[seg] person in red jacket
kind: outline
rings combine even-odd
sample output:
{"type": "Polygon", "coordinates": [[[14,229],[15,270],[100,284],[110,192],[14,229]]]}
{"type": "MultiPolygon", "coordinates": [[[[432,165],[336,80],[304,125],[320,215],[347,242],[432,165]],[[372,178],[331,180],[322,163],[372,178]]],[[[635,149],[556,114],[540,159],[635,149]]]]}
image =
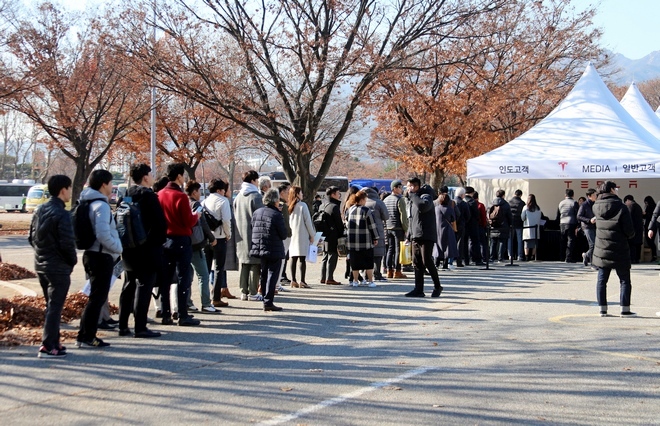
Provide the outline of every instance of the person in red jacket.
{"type": "Polygon", "coordinates": [[[187,195],[183,191],[185,167],[183,163],[174,163],[167,166],[167,175],[169,182],[158,194],[158,198],[164,213],[167,225],[167,238],[164,245],[165,265],[164,281],[161,285],[160,291],[161,297],[162,323],[167,325],[172,324],[169,289],[171,279],[176,271],[177,275],[178,321],[178,326],[196,326],[201,323],[187,313],[187,302],[192,280],[192,247],[191,242],[192,228],[197,222],[201,213],[192,213],[187,195]]]}

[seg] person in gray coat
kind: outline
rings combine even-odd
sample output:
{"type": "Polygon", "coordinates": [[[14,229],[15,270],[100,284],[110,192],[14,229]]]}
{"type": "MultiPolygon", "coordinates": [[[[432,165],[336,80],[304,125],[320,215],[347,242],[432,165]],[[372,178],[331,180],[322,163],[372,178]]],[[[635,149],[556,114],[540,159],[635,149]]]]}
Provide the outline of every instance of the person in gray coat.
{"type": "Polygon", "coordinates": [[[599,268],[597,282],[597,297],[601,316],[607,316],[607,284],[612,269],[615,269],[620,281],[620,297],[621,317],[628,317],[636,315],[630,311],[631,295],[631,283],[630,274],[631,264],[628,240],[634,236],[634,229],[629,210],[617,195],[617,188],[615,182],[607,181],[600,188],[600,194],[593,206],[593,212],[595,216],[596,232],[596,238],[592,264],[599,268]]]}
{"type": "Polygon", "coordinates": [[[263,297],[257,294],[260,272],[260,259],[250,255],[251,244],[252,240],[252,217],[254,212],[259,208],[263,207],[262,197],[257,186],[259,175],[255,170],[249,170],[243,176],[243,182],[239,193],[234,200],[234,211],[236,223],[236,243],[237,253],[240,265],[240,275],[239,282],[242,294],[241,300],[262,301],[263,297]]]}
{"type": "Polygon", "coordinates": [[[565,191],[566,197],[559,203],[557,215],[560,225],[561,234],[560,253],[560,260],[569,263],[574,263],[574,258],[575,232],[578,225],[577,213],[579,209],[578,203],[573,199],[574,191],[570,188],[565,191]]]}
{"type": "MultiPolygon", "coordinates": [[[[367,188],[364,190],[367,194],[367,198],[365,206],[371,210],[377,227],[377,231],[379,236],[385,235],[385,223],[389,218],[389,213],[386,205],[379,197],[375,188],[367,188]]],[[[383,237],[380,244],[374,247],[374,280],[377,281],[386,282],[387,280],[382,274],[382,260],[386,253],[386,248],[383,237]]]]}

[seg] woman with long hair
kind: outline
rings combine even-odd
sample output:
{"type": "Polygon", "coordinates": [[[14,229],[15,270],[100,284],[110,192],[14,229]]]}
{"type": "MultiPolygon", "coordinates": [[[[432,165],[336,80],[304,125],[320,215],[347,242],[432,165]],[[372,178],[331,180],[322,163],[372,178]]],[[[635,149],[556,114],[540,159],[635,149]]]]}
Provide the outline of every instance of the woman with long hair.
{"type": "Polygon", "coordinates": [[[311,288],[305,283],[306,269],[306,257],[308,253],[310,245],[314,240],[315,230],[309,210],[306,203],[302,202],[303,196],[301,187],[297,186],[291,186],[289,192],[288,206],[289,218],[289,222],[291,230],[291,240],[289,248],[289,254],[291,261],[291,288],[311,288]],[[298,282],[296,278],[296,270],[298,261],[300,261],[300,281],[298,282]]]}
{"type": "Polygon", "coordinates": [[[541,235],[536,234],[541,221],[542,212],[536,201],[536,198],[534,194],[529,194],[527,202],[523,208],[521,214],[521,219],[524,221],[523,234],[524,249],[526,260],[531,261],[533,256],[536,261],[536,252],[537,242],[541,235]]]}
{"type": "Polygon", "coordinates": [[[348,211],[347,230],[347,247],[349,251],[349,259],[352,272],[351,286],[357,287],[360,283],[358,276],[360,270],[365,270],[367,280],[364,284],[370,287],[377,287],[373,280],[374,256],[374,246],[378,245],[379,236],[374,218],[370,209],[365,206],[367,198],[367,193],[360,191],[354,196],[355,202],[348,211]]]}

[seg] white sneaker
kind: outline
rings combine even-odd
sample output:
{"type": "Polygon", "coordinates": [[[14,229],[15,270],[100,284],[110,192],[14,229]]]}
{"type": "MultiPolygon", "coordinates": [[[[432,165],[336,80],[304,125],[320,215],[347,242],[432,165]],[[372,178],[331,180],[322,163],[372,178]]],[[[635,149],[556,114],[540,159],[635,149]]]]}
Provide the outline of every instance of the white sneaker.
{"type": "Polygon", "coordinates": [[[196,307],[197,306],[191,305],[189,306],[188,307],[188,311],[196,312],[200,310],[196,307]]]}
{"type": "Polygon", "coordinates": [[[377,287],[377,284],[373,282],[369,282],[367,285],[369,286],[367,287],[373,288],[377,287]]]}
{"type": "Polygon", "coordinates": [[[354,287],[358,287],[359,283],[356,281],[350,281],[349,284],[349,286],[354,287]]]}
{"type": "Polygon", "coordinates": [[[247,301],[248,299],[248,295],[243,293],[242,295],[241,293],[241,300],[243,301],[247,301]]]}
{"type": "Polygon", "coordinates": [[[280,292],[284,292],[288,291],[281,285],[278,285],[276,288],[277,291],[280,292]]]}
{"type": "Polygon", "coordinates": [[[453,264],[449,264],[448,266],[449,270],[454,271],[458,268],[454,265],[453,264]]]}
{"type": "Polygon", "coordinates": [[[359,284],[357,285],[362,286],[367,286],[367,282],[363,280],[364,281],[359,281],[359,284]]]}
{"type": "Polygon", "coordinates": [[[259,294],[254,294],[256,295],[252,295],[248,296],[248,300],[251,301],[263,301],[263,296],[259,294]]]}
{"type": "Polygon", "coordinates": [[[206,307],[202,307],[202,311],[207,312],[213,313],[218,312],[220,311],[213,306],[204,306],[206,307]]]}

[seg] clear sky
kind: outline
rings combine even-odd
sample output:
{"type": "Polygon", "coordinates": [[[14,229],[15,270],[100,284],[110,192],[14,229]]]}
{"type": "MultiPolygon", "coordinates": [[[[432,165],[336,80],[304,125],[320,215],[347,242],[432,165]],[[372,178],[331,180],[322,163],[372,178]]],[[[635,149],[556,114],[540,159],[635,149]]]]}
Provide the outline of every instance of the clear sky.
{"type": "Polygon", "coordinates": [[[591,4],[599,4],[594,22],[597,26],[603,28],[603,35],[601,42],[604,47],[616,53],[620,53],[630,59],[639,59],[655,51],[660,50],[660,38],[658,34],[658,19],[660,19],[660,0],[571,0],[577,10],[584,10],[591,4]]]}
{"type": "MultiPolygon", "coordinates": [[[[660,36],[658,32],[658,21],[660,17],[660,0],[572,0],[571,4],[579,11],[584,10],[591,4],[599,4],[597,14],[594,20],[595,24],[603,29],[604,33],[601,41],[604,47],[616,53],[620,53],[630,59],[639,59],[652,52],[660,50],[660,36]]],[[[86,4],[99,4],[99,0],[59,0],[67,6],[79,10],[84,9],[86,4]]],[[[33,3],[35,0],[23,0],[27,3],[33,3]]]]}

